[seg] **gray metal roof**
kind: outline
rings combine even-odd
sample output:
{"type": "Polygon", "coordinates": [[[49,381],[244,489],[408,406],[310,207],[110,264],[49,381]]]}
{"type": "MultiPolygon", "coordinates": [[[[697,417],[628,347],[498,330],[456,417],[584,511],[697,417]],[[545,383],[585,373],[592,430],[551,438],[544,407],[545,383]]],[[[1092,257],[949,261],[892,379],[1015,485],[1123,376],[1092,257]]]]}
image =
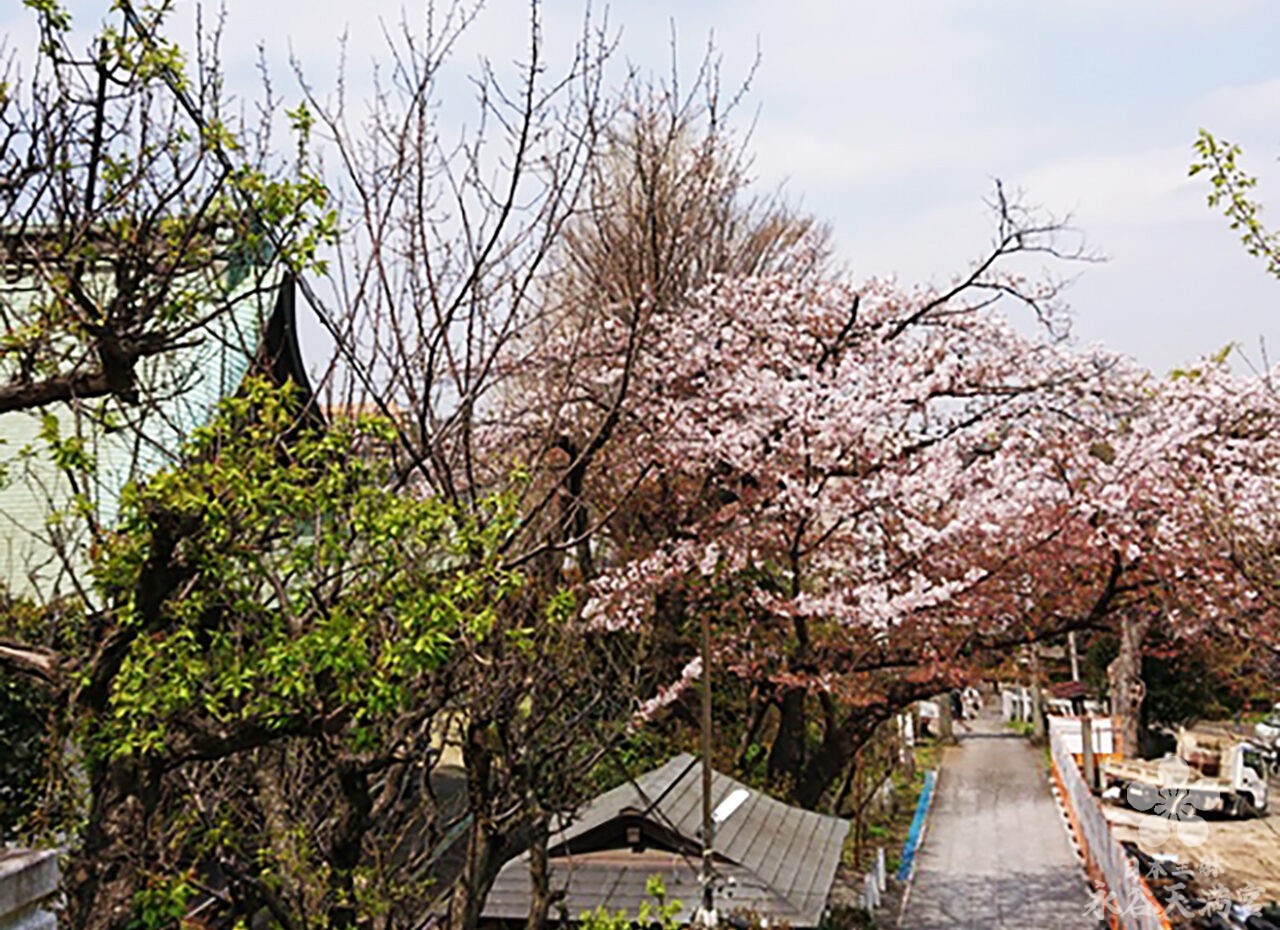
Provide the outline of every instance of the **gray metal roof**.
{"type": "MultiPolygon", "coordinates": [[[[697,852],[701,825],[701,769],[695,757],[682,753],[659,767],[594,799],[571,824],[549,838],[553,891],[564,891],[566,912],[572,918],[600,906],[634,916],[651,875],[662,877],[670,899],[682,901],[681,919],[688,920],[699,901],[697,852]],[[598,849],[601,833],[611,821],[637,817],[653,827],[653,838],[666,833],[669,842],[637,852],[615,841],[611,848],[598,849]]],[[[715,848],[718,873],[717,905],[726,910],[752,910],[797,927],[816,927],[824,911],[850,822],[792,807],[716,772],[712,780],[713,808],[735,790],[744,790],[748,797],[716,827],[715,848]]],[[[510,861],[500,873],[485,904],[485,918],[517,921],[527,916],[530,889],[527,854],[510,861]]]]}

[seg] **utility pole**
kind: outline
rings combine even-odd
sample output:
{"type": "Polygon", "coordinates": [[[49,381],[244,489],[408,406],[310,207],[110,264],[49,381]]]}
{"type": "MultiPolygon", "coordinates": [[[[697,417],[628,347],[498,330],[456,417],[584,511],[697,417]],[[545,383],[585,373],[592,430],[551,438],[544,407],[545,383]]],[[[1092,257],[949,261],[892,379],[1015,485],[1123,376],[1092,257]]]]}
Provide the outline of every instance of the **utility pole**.
{"type": "Polygon", "coordinates": [[[700,879],[702,888],[702,907],[695,921],[699,926],[708,928],[717,926],[717,917],[714,906],[713,863],[714,828],[712,805],[711,731],[712,727],[710,625],[709,610],[703,608],[701,620],[702,685],[701,730],[702,762],[702,858],[700,879]]]}

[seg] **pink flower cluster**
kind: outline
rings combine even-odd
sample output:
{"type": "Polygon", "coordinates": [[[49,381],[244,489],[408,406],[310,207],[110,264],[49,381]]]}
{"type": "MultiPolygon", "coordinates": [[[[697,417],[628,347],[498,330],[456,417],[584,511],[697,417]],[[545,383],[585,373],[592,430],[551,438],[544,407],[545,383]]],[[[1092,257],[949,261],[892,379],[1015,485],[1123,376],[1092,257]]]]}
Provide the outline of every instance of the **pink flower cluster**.
{"type": "MultiPolygon", "coordinates": [[[[1280,541],[1276,502],[1280,401],[1264,378],[1239,378],[1220,364],[1164,381],[1103,350],[1079,351],[1041,332],[1019,330],[989,300],[902,290],[882,280],[861,286],[795,275],[716,281],[679,308],[653,309],[643,325],[623,326],[613,314],[543,345],[544,363],[561,380],[556,403],[537,416],[583,430],[616,403],[616,430],[592,468],[595,499],[623,501],[598,550],[606,570],[591,585],[586,620],[611,629],[636,629],[651,620],[660,594],[687,585],[695,604],[746,587],[735,637],[717,647],[746,666],[762,651],[756,639],[810,637],[833,658],[811,677],[817,686],[838,689],[850,649],[902,648],[945,661],[948,645],[1024,625],[1078,619],[1110,597],[1109,610],[1156,591],[1167,614],[1185,624],[1249,623],[1268,638],[1276,635],[1275,613],[1260,606],[1256,580],[1240,570],[1231,540],[1280,541]],[[624,396],[619,366],[631,351],[624,396]]],[[[678,681],[643,706],[642,718],[662,707],[696,674],[691,663],[678,681]]]]}

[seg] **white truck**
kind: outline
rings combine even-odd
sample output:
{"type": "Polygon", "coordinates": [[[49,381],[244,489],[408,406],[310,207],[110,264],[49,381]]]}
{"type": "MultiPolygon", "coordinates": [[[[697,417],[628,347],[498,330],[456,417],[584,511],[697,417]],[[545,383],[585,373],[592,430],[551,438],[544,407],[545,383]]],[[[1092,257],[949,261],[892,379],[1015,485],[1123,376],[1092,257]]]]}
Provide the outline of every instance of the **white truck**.
{"type": "Polygon", "coordinates": [[[1127,801],[1137,809],[1152,810],[1158,803],[1168,809],[1174,798],[1180,803],[1190,803],[1198,812],[1220,812],[1233,817],[1248,817],[1265,813],[1268,805],[1265,751],[1246,737],[1226,731],[1198,729],[1179,729],[1175,755],[1157,760],[1129,760],[1108,762],[1101,767],[1104,797],[1127,801]]]}

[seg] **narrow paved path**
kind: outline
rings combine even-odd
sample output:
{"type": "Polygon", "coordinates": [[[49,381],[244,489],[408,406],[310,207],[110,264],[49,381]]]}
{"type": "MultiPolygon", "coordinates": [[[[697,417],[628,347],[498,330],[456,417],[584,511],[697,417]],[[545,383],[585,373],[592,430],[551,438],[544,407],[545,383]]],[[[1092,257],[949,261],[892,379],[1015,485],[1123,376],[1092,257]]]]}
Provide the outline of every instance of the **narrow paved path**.
{"type": "Polygon", "coordinates": [[[1097,930],[1099,922],[1086,914],[1089,900],[1083,872],[1074,853],[1048,783],[1043,755],[992,717],[972,721],[969,734],[956,725],[961,744],[944,752],[937,790],[918,857],[914,881],[900,927],[907,930],[1097,930]]]}

